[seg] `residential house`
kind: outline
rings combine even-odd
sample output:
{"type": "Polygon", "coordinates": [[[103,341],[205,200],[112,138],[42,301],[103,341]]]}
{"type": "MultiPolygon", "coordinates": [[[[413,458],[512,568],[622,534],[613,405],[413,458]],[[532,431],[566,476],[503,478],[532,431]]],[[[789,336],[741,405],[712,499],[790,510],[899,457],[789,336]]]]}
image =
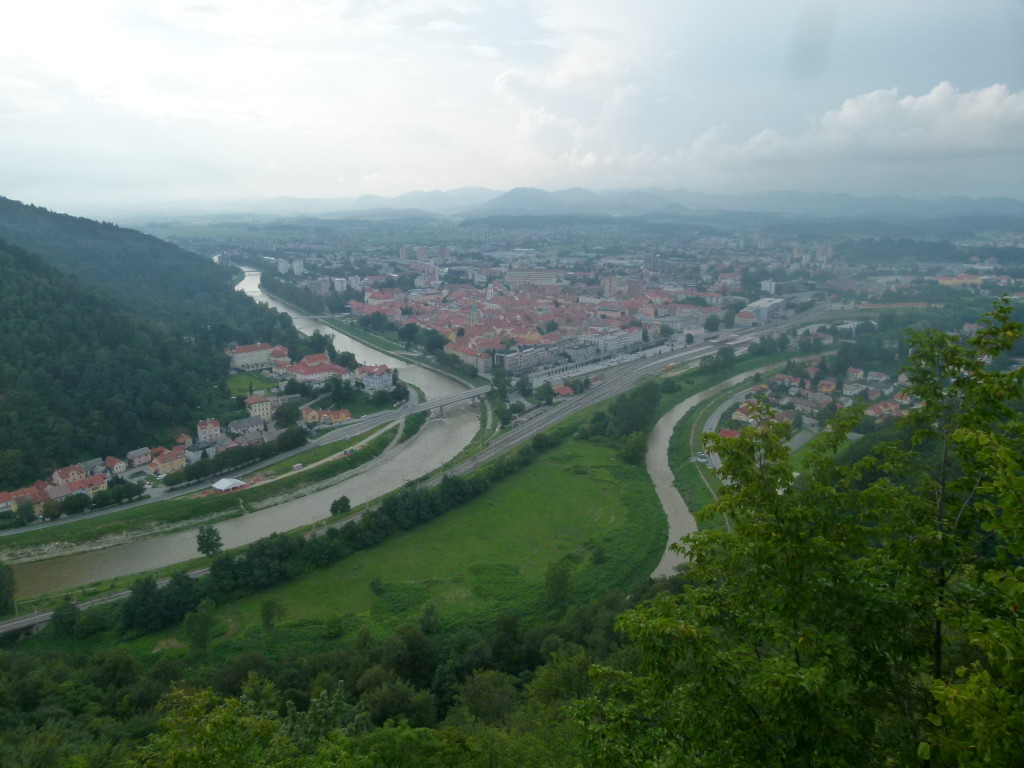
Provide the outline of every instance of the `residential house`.
{"type": "Polygon", "coordinates": [[[144,447],[127,452],[126,458],[131,468],[148,465],[152,460],[152,455],[151,451],[148,447],[144,447]]]}
{"type": "Polygon", "coordinates": [[[253,395],[246,399],[245,403],[250,417],[258,417],[265,422],[270,422],[274,412],[281,406],[289,402],[296,402],[301,400],[301,395],[295,395],[286,395],[270,397],[265,397],[261,395],[253,395]]]}
{"type": "Polygon", "coordinates": [[[239,419],[229,422],[227,428],[227,432],[235,436],[250,433],[262,433],[265,426],[264,420],[258,416],[250,416],[250,417],[239,419]]]}
{"type": "Polygon", "coordinates": [[[860,384],[855,381],[847,381],[844,385],[842,391],[844,395],[851,397],[856,397],[862,394],[867,389],[866,385],[860,384]]]}
{"type": "Polygon", "coordinates": [[[221,426],[217,419],[200,420],[197,424],[197,436],[199,442],[208,443],[215,443],[223,434],[221,426]]]}
{"type": "Polygon", "coordinates": [[[215,442],[199,442],[198,441],[184,449],[184,455],[186,464],[193,464],[204,458],[213,458],[217,452],[217,446],[215,442]]]}
{"type": "Polygon", "coordinates": [[[80,480],[74,481],[67,486],[71,494],[78,493],[84,493],[91,499],[97,492],[108,490],[108,485],[106,476],[102,474],[88,476],[80,480]]]}
{"type": "Polygon", "coordinates": [[[185,449],[176,450],[166,451],[152,459],[147,466],[147,470],[152,474],[158,477],[169,473],[178,471],[182,469],[186,466],[185,449]]]}
{"type": "Polygon", "coordinates": [[[382,364],[375,366],[361,366],[355,370],[356,379],[362,383],[366,390],[377,390],[387,388],[393,386],[394,376],[394,372],[387,366],[382,364]]]}
{"type": "Polygon", "coordinates": [[[742,310],[736,314],[734,322],[736,327],[741,328],[751,328],[757,321],[757,316],[754,312],[747,310],[742,310]]]}
{"type": "Polygon", "coordinates": [[[252,395],[245,399],[245,404],[250,417],[257,417],[265,422],[269,422],[272,416],[276,401],[260,395],[252,395]]]}
{"type": "Polygon", "coordinates": [[[288,348],[280,345],[274,347],[270,354],[271,367],[274,372],[282,374],[290,363],[289,352],[288,348]]]}
{"type": "Polygon", "coordinates": [[[74,464],[55,470],[52,475],[52,481],[54,485],[62,486],[75,481],[83,479],[88,476],[88,473],[82,464],[74,464]]]}
{"type": "Polygon", "coordinates": [[[324,425],[332,425],[346,422],[353,419],[351,412],[346,409],[334,410],[320,410],[305,406],[300,411],[303,422],[309,426],[324,425]]]}
{"type": "Polygon", "coordinates": [[[87,476],[91,475],[102,474],[104,473],[104,466],[103,459],[97,457],[82,463],[82,467],[85,469],[87,476]]]}
{"type": "Polygon", "coordinates": [[[117,476],[121,475],[128,469],[128,465],[125,460],[112,456],[108,456],[104,461],[105,468],[110,475],[117,476]]]}

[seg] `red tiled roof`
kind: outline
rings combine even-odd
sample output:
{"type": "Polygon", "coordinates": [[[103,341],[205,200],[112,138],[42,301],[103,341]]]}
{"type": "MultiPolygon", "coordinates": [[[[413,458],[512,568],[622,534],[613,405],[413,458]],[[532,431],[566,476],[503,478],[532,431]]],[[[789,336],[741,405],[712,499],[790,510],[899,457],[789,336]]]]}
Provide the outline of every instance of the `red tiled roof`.
{"type": "Polygon", "coordinates": [[[256,344],[236,346],[234,350],[229,352],[229,354],[239,354],[267,350],[274,348],[270,344],[261,342],[256,344]]]}

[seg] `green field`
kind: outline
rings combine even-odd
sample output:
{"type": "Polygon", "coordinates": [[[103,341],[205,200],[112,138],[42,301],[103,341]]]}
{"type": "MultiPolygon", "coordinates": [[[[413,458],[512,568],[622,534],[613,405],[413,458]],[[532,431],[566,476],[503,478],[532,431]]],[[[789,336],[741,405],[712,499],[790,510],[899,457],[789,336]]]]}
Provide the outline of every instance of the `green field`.
{"type": "Polygon", "coordinates": [[[272,388],[277,382],[254,373],[238,373],[228,377],[227,383],[231,397],[248,397],[250,393],[250,386],[254,392],[272,388]]]}
{"type": "MultiPolygon", "coordinates": [[[[550,610],[543,581],[549,564],[567,557],[572,565],[573,603],[583,603],[612,588],[629,588],[649,575],[663,553],[668,528],[646,471],[619,462],[613,446],[570,440],[527,468],[501,482],[483,496],[413,531],[408,531],[330,567],[303,575],[283,586],[219,607],[217,623],[235,639],[217,641],[234,651],[267,641],[261,626],[260,605],[271,598],[287,608],[284,622],[273,634],[283,642],[320,641],[326,636],[341,636],[365,624],[376,634],[416,620],[428,604],[435,606],[443,622],[461,626],[481,626],[503,614],[514,613],[525,619],[545,616],[550,610]]],[[[129,647],[142,654],[177,643],[179,628],[129,641],[129,647]]],[[[43,647],[59,641],[45,633],[26,641],[43,647]]],[[[120,638],[100,636],[88,643],[97,649],[120,638]]]]}
{"type": "Polygon", "coordinates": [[[476,623],[509,612],[533,616],[546,611],[544,576],[548,564],[567,556],[573,563],[574,598],[577,602],[645,577],[661,558],[667,534],[666,521],[644,469],[622,465],[611,448],[572,440],[479,498],[414,531],[407,532],[322,571],[303,576],[289,584],[225,607],[224,613],[242,629],[260,624],[259,605],[270,597],[287,606],[289,621],[350,616],[377,629],[388,629],[416,618],[427,603],[433,603],[443,618],[462,623],[476,623]],[[370,586],[379,579],[378,595],[370,586]]]}

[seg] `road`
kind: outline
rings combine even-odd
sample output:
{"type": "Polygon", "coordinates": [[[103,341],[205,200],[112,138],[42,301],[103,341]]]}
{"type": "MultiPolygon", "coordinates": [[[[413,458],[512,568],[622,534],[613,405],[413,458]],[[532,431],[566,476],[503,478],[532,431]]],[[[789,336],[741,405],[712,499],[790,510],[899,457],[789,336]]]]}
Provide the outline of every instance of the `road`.
{"type": "MultiPolygon", "coordinates": [[[[249,473],[298,455],[318,445],[324,445],[358,436],[381,425],[399,420],[413,413],[442,407],[476,397],[484,396],[490,391],[490,387],[485,386],[419,403],[409,401],[394,409],[359,419],[350,424],[331,431],[310,441],[301,447],[239,469],[245,473],[249,473]]],[[[209,483],[202,483],[173,488],[157,487],[150,490],[147,498],[125,504],[105,508],[70,517],[64,517],[54,520],[37,522],[28,527],[0,530],[0,537],[49,528],[87,519],[95,518],[195,493],[201,487],[206,487],[209,483]]]]}
{"type": "MultiPolygon", "coordinates": [[[[763,333],[778,331],[817,320],[821,312],[804,315],[797,320],[768,327],[750,329],[719,339],[714,343],[701,343],[672,352],[649,356],[636,356],[624,363],[604,370],[600,382],[585,392],[550,407],[538,409],[533,416],[492,440],[487,448],[448,470],[452,474],[467,474],[527,441],[537,434],[584,408],[628,391],[645,378],[664,371],[669,364],[677,365],[694,361],[714,353],[724,342],[736,346],[747,343],[763,333]]],[[[408,414],[412,408],[424,411],[430,403],[405,405],[392,411],[361,419],[355,424],[332,432],[313,442],[324,443],[346,439],[408,414]]],[[[41,612],[0,623],[0,635],[24,630],[28,627],[47,624],[53,612],[41,612]]],[[[696,402],[730,385],[732,380],[751,376],[752,371],[729,380],[687,400],[696,402]]],[[[122,599],[131,593],[126,591],[78,604],[82,608],[122,599]]],[[[483,387],[473,394],[461,393],[456,400],[485,393],[487,388],[483,387]]],[[[672,538],[670,509],[666,506],[666,513],[670,515],[670,542],[677,540],[672,538]]],[[[340,525],[359,517],[355,516],[334,523],[340,525]]],[[[669,566],[667,559],[655,574],[669,566]]],[[[440,476],[436,476],[431,482],[440,482],[440,476]]],[[[284,456],[302,452],[302,448],[284,456]]],[[[203,570],[189,575],[200,576],[203,570]]],[[[272,461],[281,461],[281,455],[272,461]]],[[[447,401],[450,397],[437,399],[447,401]]],[[[182,492],[193,492],[194,488],[182,492]]]]}

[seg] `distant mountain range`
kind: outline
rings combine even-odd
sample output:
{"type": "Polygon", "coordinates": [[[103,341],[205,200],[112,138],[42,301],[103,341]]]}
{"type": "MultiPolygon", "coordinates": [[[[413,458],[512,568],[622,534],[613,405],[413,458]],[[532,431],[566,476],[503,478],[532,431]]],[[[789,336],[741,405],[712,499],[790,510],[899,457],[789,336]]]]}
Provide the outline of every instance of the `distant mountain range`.
{"type": "Polygon", "coordinates": [[[147,204],[122,212],[114,219],[127,223],[181,216],[247,215],[255,217],[310,216],[323,218],[372,217],[413,218],[440,216],[470,219],[498,216],[674,216],[715,212],[746,212],[817,218],[869,218],[885,221],[958,217],[1024,217],[1024,201],[1002,197],[975,198],[953,197],[926,199],[892,196],[861,197],[838,193],[771,192],[741,195],[712,194],[655,188],[596,191],[580,188],[552,191],[523,187],[504,192],[480,187],[469,187],[445,191],[416,191],[393,197],[365,195],[359,197],[324,199],[290,197],[216,202],[191,201],[163,204],[147,204]]]}

